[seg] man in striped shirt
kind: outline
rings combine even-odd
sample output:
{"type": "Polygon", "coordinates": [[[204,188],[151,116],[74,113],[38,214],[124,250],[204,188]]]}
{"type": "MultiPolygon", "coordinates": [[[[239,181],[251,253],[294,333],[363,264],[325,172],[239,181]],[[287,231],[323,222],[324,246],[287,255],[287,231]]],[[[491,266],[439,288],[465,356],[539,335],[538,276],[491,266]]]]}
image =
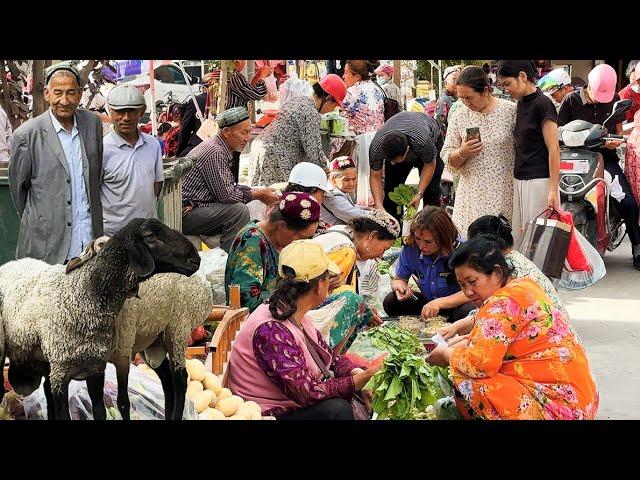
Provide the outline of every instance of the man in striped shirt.
{"type": "Polygon", "coordinates": [[[188,235],[201,235],[210,236],[222,234],[220,241],[222,249],[228,252],[236,233],[249,222],[250,217],[247,203],[253,200],[259,200],[269,206],[280,198],[273,188],[253,188],[235,183],[231,169],[232,153],[242,151],[249,141],[251,125],[246,107],[237,107],[225,111],[217,119],[220,130],[216,136],[199,144],[189,154],[197,159],[194,168],[185,175],[182,188],[183,210],[183,234],[188,235]]]}
{"type": "Polygon", "coordinates": [[[384,209],[399,220],[401,216],[397,214],[397,205],[389,198],[389,194],[399,185],[405,182],[408,175],[414,167],[421,171],[417,194],[411,199],[411,205],[418,207],[421,199],[428,205],[440,206],[440,179],[445,165],[439,155],[444,142],[439,125],[435,119],[421,112],[400,112],[388,120],[376,133],[369,148],[370,182],[375,208],[384,209]]]}
{"type": "Polygon", "coordinates": [[[272,73],[273,69],[267,66],[260,68],[253,78],[250,83],[241,72],[246,66],[246,60],[234,60],[234,72],[228,77],[227,96],[225,110],[236,107],[246,107],[249,100],[259,100],[265,97],[267,93],[267,88],[264,79],[272,73]]]}

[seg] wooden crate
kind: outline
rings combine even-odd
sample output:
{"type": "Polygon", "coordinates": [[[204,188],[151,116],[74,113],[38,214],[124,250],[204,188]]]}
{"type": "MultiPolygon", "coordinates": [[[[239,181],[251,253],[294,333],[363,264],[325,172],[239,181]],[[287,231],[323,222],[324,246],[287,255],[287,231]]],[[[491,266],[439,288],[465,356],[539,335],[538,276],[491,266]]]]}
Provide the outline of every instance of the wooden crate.
{"type": "Polygon", "coordinates": [[[192,347],[187,347],[186,352],[186,358],[202,358],[206,356],[205,367],[210,371],[220,377],[223,385],[227,383],[229,357],[234,340],[244,320],[248,317],[249,313],[248,308],[233,309],[226,307],[221,308],[226,308],[223,317],[215,331],[211,342],[204,346],[192,347]]]}

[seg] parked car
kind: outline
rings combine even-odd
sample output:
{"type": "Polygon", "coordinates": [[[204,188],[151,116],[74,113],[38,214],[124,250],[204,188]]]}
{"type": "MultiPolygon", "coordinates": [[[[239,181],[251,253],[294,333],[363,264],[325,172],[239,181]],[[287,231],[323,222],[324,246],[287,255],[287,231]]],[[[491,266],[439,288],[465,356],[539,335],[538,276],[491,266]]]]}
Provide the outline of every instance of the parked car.
{"type": "MultiPolygon", "coordinates": [[[[184,102],[187,98],[190,91],[196,95],[200,93],[200,78],[187,75],[186,80],[179,67],[175,64],[158,65],[154,70],[155,97],[156,101],[166,101],[170,98],[175,102],[184,102]]],[[[150,112],[152,103],[151,99],[150,78],[148,74],[128,75],[117,82],[120,84],[129,84],[141,87],[144,91],[144,95],[147,106],[146,112],[150,112]]]]}

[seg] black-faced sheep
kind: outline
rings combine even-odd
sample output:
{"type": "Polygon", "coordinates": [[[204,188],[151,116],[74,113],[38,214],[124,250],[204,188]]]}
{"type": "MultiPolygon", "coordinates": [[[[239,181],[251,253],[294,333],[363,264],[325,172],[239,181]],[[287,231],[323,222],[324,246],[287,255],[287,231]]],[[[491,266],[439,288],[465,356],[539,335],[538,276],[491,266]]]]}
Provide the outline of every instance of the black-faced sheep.
{"type": "Polygon", "coordinates": [[[5,354],[10,358],[9,380],[16,392],[27,396],[38,387],[42,376],[45,376],[45,394],[47,401],[48,418],[70,419],[68,407],[68,385],[71,379],[87,380],[95,419],[106,419],[103,396],[105,367],[116,346],[115,320],[126,299],[137,295],[140,281],[155,272],[173,272],[191,276],[199,268],[200,258],[192,244],[183,236],[156,219],[135,219],[111,238],[106,246],[97,255],[92,246],[81,258],[71,260],[66,267],[57,265],[44,268],[34,275],[7,283],[3,280],[24,269],[22,263],[33,259],[25,259],[7,263],[0,268],[0,288],[2,299],[0,314],[4,329],[4,352],[0,344],[0,365],[4,362],[5,354]]]}

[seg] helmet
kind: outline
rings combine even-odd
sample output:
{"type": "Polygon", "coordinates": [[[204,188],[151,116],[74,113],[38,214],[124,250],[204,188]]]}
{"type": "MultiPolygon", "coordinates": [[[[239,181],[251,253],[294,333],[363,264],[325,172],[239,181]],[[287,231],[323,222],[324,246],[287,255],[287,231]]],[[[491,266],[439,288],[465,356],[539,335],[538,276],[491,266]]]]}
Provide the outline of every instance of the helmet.
{"type": "Polygon", "coordinates": [[[613,67],[607,64],[600,64],[593,68],[588,75],[588,87],[595,101],[601,103],[608,103],[612,101],[616,93],[617,75],[613,67]]]}
{"type": "Polygon", "coordinates": [[[312,163],[306,162],[301,162],[294,166],[290,173],[288,181],[291,183],[297,184],[306,187],[315,187],[327,192],[329,191],[327,180],[327,175],[322,167],[312,163]]]}
{"type": "Polygon", "coordinates": [[[347,88],[345,83],[342,78],[335,74],[328,74],[320,80],[319,84],[321,88],[335,99],[337,104],[341,107],[343,107],[343,101],[346,95],[347,88]]]}
{"type": "Polygon", "coordinates": [[[554,93],[558,89],[571,84],[571,79],[567,72],[562,68],[557,68],[542,77],[538,82],[537,86],[545,93],[554,93]]]}

